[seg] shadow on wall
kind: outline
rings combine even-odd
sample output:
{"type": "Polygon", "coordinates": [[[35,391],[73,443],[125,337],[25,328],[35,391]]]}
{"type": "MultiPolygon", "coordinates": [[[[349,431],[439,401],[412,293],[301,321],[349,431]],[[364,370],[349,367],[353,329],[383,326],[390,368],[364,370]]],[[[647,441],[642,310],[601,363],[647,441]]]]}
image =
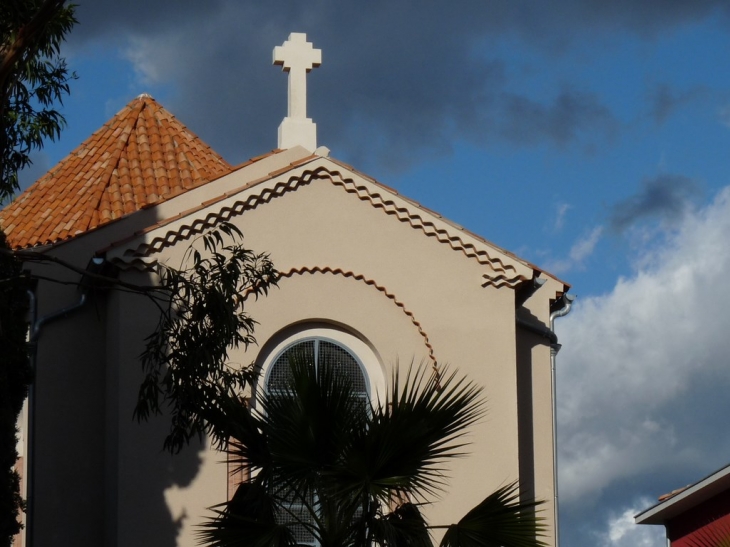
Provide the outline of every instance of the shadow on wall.
{"type": "MultiPolygon", "coordinates": [[[[136,530],[120,531],[119,538],[127,536],[129,541],[120,541],[121,544],[156,547],[176,547],[181,544],[179,540],[183,528],[189,521],[200,522],[202,515],[197,514],[197,509],[192,512],[180,498],[184,496],[183,490],[190,486],[199,473],[206,447],[204,443],[196,440],[177,454],[173,455],[159,450],[152,458],[146,457],[138,470],[131,474],[129,482],[120,485],[120,500],[127,497],[136,498],[138,505],[132,509],[137,514],[124,520],[128,523],[137,522],[136,530]],[[145,495],[141,498],[137,486],[143,485],[145,495]]],[[[151,424],[139,424],[140,429],[146,428],[151,424]]],[[[155,435],[157,439],[161,447],[161,436],[155,435]]],[[[149,428],[158,432],[160,428],[149,428]]]]}
{"type": "MultiPolygon", "coordinates": [[[[523,501],[534,499],[536,495],[534,462],[535,448],[533,412],[533,359],[532,352],[534,347],[544,343],[544,340],[534,334],[517,327],[516,333],[517,363],[517,393],[519,413],[518,418],[519,468],[520,487],[521,497],[523,501]]],[[[522,318],[534,324],[540,324],[540,320],[526,309],[522,308],[521,313],[522,318]]]]}

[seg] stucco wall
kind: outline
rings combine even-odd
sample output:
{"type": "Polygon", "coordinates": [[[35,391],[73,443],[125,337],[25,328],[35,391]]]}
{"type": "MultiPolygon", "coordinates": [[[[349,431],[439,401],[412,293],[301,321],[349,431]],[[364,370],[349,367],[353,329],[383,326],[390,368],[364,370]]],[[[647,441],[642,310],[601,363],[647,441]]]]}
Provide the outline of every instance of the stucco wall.
{"type": "MultiPolygon", "coordinates": [[[[514,296],[510,288],[482,287],[483,265],[394,217],[325,180],[319,180],[232,219],[244,231],[246,244],[254,249],[266,249],[285,276],[268,297],[246,305],[259,324],[256,335],[262,345],[279,331],[299,322],[325,322],[345,326],[375,348],[380,358],[383,378],[389,378],[394,364],[428,359],[430,345],[440,366],[451,365],[483,387],[489,410],[486,418],[469,433],[471,457],[460,458],[454,466],[444,500],[427,509],[435,522],[448,523],[456,520],[491,491],[518,478],[516,360],[514,296]]],[[[180,244],[161,253],[174,265],[185,246],[180,244]]],[[[246,363],[258,359],[258,348],[252,348],[239,361],[246,363]]]]}
{"type": "MultiPolygon", "coordinates": [[[[255,333],[260,345],[231,355],[234,363],[262,362],[276,337],[295,328],[330,326],[349,332],[371,348],[377,362],[371,377],[383,384],[391,376],[394,364],[437,360],[439,366],[451,365],[483,388],[489,412],[469,434],[471,455],[455,461],[443,499],[427,509],[434,523],[452,523],[493,490],[524,475],[537,497],[552,499],[552,428],[548,347],[534,336],[516,332],[514,290],[485,285],[484,275],[494,273],[485,264],[349,191],[326,180],[315,180],[230,218],[244,231],[246,247],[268,252],[284,277],[268,297],[245,304],[259,324],[255,333]]],[[[205,446],[191,446],[175,457],[161,451],[166,425],[163,419],[140,425],[131,420],[141,375],[138,357],[157,319],[153,307],[142,298],[111,292],[67,319],[46,327],[40,346],[38,384],[37,545],[195,545],[194,526],[208,507],[225,500],[227,478],[222,456],[205,446]]],[[[54,252],[84,268],[94,251],[126,236],[131,228],[152,224],[155,210],[146,212],[58,247],[54,252]]],[[[78,299],[75,288],[40,286],[41,315],[78,299]]],[[[547,323],[550,300],[559,287],[543,288],[524,305],[537,321],[547,323]]],[[[177,266],[190,240],[183,239],[152,256],[177,266]]],[[[165,205],[170,212],[185,210],[201,189],[165,205]]],[[[129,269],[121,274],[125,281],[147,283],[149,275],[129,269]]],[[[207,218],[204,208],[178,221],[189,224],[192,217],[207,218]]],[[[144,236],[150,240],[175,226],[165,226],[144,236]]],[[[225,199],[211,206],[211,211],[227,207],[225,199]]],[[[227,177],[220,184],[235,186],[227,177]]],[[[550,507],[544,515],[551,522],[550,507]]]]}

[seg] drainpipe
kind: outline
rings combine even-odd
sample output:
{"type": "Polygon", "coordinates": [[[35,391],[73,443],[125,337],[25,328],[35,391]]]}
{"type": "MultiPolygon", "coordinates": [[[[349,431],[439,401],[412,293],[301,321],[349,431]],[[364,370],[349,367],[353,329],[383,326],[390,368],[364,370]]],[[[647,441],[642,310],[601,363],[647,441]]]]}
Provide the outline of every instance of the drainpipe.
{"type": "Polygon", "coordinates": [[[34,533],[34,524],[33,520],[35,495],[35,431],[36,427],[35,418],[36,414],[35,403],[35,379],[37,352],[37,343],[43,326],[53,321],[66,317],[84,306],[87,301],[88,287],[84,287],[78,302],[37,319],[37,298],[33,290],[28,289],[27,294],[29,299],[30,317],[30,334],[29,339],[31,368],[35,377],[29,386],[28,399],[28,424],[26,434],[27,458],[26,497],[26,539],[25,543],[27,547],[33,547],[34,533]]]}
{"type": "Polygon", "coordinates": [[[556,356],[561,347],[557,341],[557,337],[554,333],[554,322],[556,318],[563,317],[569,314],[576,296],[567,293],[562,296],[563,307],[551,313],[549,319],[550,331],[555,338],[551,343],[550,350],[551,380],[552,399],[553,443],[553,464],[554,486],[554,512],[555,546],[559,547],[558,481],[558,468],[557,464],[558,460],[557,439],[557,415],[556,392],[556,356]]]}

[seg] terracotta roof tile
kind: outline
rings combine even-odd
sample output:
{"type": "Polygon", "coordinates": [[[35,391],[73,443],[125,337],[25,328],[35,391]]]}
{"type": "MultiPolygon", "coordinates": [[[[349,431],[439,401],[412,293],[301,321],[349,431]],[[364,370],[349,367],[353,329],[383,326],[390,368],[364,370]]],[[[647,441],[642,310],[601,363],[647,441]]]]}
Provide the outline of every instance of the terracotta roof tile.
{"type": "Polygon", "coordinates": [[[678,489],[676,489],[668,493],[662,495],[658,497],[658,501],[662,502],[667,500],[686,490],[692,486],[694,486],[691,484],[678,489]]]}
{"type": "Polygon", "coordinates": [[[0,212],[0,223],[10,244],[16,248],[52,243],[77,235],[132,213],[153,203],[158,203],[230,172],[232,167],[151,97],[142,95],[132,101],[76,149],[0,212]]]}

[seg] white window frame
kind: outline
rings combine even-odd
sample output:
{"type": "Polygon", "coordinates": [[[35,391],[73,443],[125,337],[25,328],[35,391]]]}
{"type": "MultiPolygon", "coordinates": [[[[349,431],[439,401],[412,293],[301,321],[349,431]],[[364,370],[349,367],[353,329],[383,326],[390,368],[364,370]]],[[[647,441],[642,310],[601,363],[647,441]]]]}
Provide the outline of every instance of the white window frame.
{"type": "MultiPolygon", "coordinates": [[[[256,389],[267,390],[271,370],[273,365],[284,352],[297,344],[310,340],[317,340],[329,342],[342,347],[352,355],[360,367],[365,383],[367,395],[374,405],[385,396],[386,392],[385,378],[382,365],[379,358],[370,346],[360,338],[342,329],[323,326],[314,327],[303,325],[271,347],[265,348],[266,354],[260,369],[260,382],[256,389]]],[[[304,542],[302,545],[318,546],[318,542],[304,542]]],[[[315,352],[315,367],[316,363],[316,350],[315,352]]]]}
{"type": "Polygon", "coordinates": [[[261,374],[258,389],[267,389],[269,374],[272,366],[281,354],[295,344],[311,339],[321,339],[342,346],[353,356],[360,366],[364,376],[368,395],[374,404],[383,399],[386,393],[385,375],[379,358],[370,346],[360,338],[342,329],[323,327],[309,327],[305,325],[283,338],[270,348],[266,348],[267,353],[261,365],[261,374]]]}

